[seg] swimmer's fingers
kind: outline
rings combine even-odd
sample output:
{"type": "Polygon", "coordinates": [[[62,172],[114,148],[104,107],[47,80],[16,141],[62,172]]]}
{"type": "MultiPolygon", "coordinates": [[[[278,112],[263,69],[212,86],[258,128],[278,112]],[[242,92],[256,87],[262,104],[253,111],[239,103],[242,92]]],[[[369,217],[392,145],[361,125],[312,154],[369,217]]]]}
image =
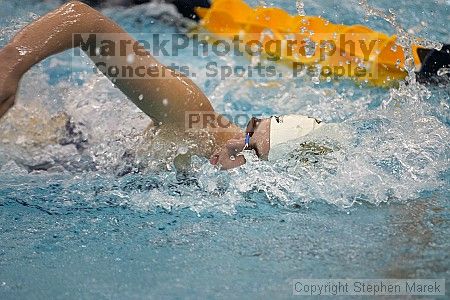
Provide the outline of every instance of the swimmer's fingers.
{"type": "Polygon", "coordinates": [[[243,165],[246,163],[246,160],[242,152],[239,153],[234,156],[235,161],[234,162],[233,168],[236,167],[243,165]]]}
{"type": "Polygon", "coordinates": [[[246,160],[244,156],[240,153],[237,153],[239,154],[224,156],[219,158],[217,165],[219,165],[221,170],[227,170],[235,168],[245,164],[246,160]]]}
{"type": "Polygon", "coordinates": [[[224,170],[233,168],[237,167],[246,163],[245,156],[241,153],[240,153],[236,155],[231,155],[223,156],[220,154],[214,154],[210,159],[210,163],[213,165],[219,165],[221,169],[225,169],[224,170]]]}
{"type": "Polygon", "coordinates": [[[237,167],[242,165],[246,162],[245,158],[242,154],[242,151],[244,144],[243,140],[229,140],[223,147],[212,156],[210,160],[211,164],[220,166],[221,170],[225,170],[237,167]]]}
{"type": "Polygon", "coordinates": [[[15,96],[12,96],[6,99],[6,100],[1,102],[0,105],[0,119],[4,116],[9,109],[14,105],[15,101],[15,96]]]}
{"type": "Polygon", "coordinates": [[[243,157],[242,152],[244,147],[244,143],[242,141],[238,140],[230,140],[228,143],[227,147],[228,151],[228,154],[231,159],[236,159],[240,157],[241,158],[243,157]]]}

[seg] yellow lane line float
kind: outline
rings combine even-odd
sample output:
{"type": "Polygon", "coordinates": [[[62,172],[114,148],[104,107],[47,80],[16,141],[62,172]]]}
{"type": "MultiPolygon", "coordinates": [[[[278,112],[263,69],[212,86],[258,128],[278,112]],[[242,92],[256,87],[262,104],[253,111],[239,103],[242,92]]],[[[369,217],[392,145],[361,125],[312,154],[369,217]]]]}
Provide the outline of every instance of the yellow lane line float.
{"type": "MultiPolygon", "coordinates": [[[[322,17],[291,15],[279,8],[251,7],[241,0],[214,0],[210,8],[196,8],[197,13],[201,19],[200,26],[212,34],[214,38],[238,39],[241,45],[254,45],[258,40],[260,48],[259,56],[272,58],[276,57],[278,61],[296,66],[300,64],[314,67],[319,66],[321,76],[345,76],[380,86],[390,85],[398,80],[403,80],[407,75],[405,68],[405,49],[396,44],[396,35],[391,36],[375,31],[363,25],[354,25],[350,26],[331,23],[322,17]]],[[[416,68],[420,68],[420,60],[417,53],[417,46],[413,46],[413,56],[416,68]]]]}

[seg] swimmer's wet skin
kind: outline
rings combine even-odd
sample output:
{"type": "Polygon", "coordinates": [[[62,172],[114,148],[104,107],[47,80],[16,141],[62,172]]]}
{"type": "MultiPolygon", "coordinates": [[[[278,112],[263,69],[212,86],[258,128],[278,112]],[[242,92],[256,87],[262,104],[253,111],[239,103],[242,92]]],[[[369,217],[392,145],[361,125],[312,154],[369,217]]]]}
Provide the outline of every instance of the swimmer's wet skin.
{"type": "MultiPolygon", "coordinates": [[[[155,78],[136,80],[128,78],[109,78],[125,95],[157,124],[161,131],[178,132],[185,135],[185,116],[187,112],[194,111],[215,116],[205,127],[189,134],[190,139],[199,146],[192,154],[210,157],[211,163],[225,169],[234,168],[245,163],[245,156],[239,155],[245,147],[245,134],[238,126],[230,122],[223,126],[225,118],[215,111],[204,93],[188,78],[167,68],[142,48],[137,49],[129,47],[125,56],[94,55],[86,52],[94,63],[108,62],[120,67],[156,66],[160,73],[168,74],[163,78],[155,78]],[[127,59],[131,54],[139,58],[132,61],[127,59]],[[212,147],[204,146],[212,143],[212,147]]],[[[95,33],[101,41],[102,36],[108,35],[108,39],[114,39],[114,32],[122,38],[126,36],[127,40],[135,42],[120,26],[87,5],[77,1],[72,1],[51,12],[24,28],[0,52],[0,117],[4,115],[14,104],[19,82],[22,77],[33,65],[50,56],[81,44],[73,44],[72,36],[76,33],[95,33]]],[[[261,159],[269,159],[271,142],[277,144],[302,136],[319,127],[319,122],[314,119],[301,116],[293,116],[284,118],[271,118],[262,120],[255,128],[248,146],[256,151],[261,159]]]]}

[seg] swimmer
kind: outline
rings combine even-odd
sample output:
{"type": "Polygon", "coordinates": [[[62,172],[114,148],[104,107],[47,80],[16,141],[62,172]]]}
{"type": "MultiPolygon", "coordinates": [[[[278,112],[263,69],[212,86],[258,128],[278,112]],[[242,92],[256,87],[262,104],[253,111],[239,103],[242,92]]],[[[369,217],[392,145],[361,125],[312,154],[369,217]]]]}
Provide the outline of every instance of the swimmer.
{"type": "MultiPolygon", "coordinates": [[[[188,136],[191,141],[197,145],[189,154],[207,157],[213,165],[217,165],[224,169],[235,168],[247,162],[242,154],[243,150],[253,150],[260,159],[267,160],[274,153],[276,146],[306,135],[324,125],[320,120],[303,116],[289,116],[260,119],[252,118],[249,123],[245,132],[214,110],[209,100],[200,89],[188,78],[172,70],[161,64],[143,48],[144,47],[127,47],[127,55],[111,55],[86,52],[94,63],[112,64],[119,67],[130,67],[134,69],[144,66],[152,66],[161,74],[165,74],[164,78],[157,77],[137,79],[131,78],[116,78],[108,77],[133,103],[152,119],[162,133],[177,134],[183,139],[188,136]],[[208,116],[208,122],[201,122],[201,126],[186,131],[186,116],[193,113],[195,116],[202,115],[208,116]],[[137,58],[132,60],[128,59],[131,55],[137,58]]],[[[80,1],[71,1],[30,24],[21,30],[0,52],[0,119],[14,104],[20,79],[35,64],[50,56],[74,47],[83,46],[81,41],[77,42],[72,35],[80,33],[95,33],[99,40],[106,36],[110,39],[125,39],[133,42],[135,40],[118,25],[97,11],[80,1]]]]}

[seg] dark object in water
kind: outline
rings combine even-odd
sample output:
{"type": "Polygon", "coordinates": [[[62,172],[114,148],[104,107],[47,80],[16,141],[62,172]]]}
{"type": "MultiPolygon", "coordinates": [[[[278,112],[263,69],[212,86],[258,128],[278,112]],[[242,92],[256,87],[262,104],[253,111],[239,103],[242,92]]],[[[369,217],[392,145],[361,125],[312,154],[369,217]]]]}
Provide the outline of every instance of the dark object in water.
{"type": "Polygon", "coordinates": [[[450,82],[450,70],[445,71],[445,69],[450,69],[450,44],[444,44],[441,50],[419,48],[417,51],[422,65],[420,70],[417,74],[417,78],[419,82],[428,83],[450,82]],[[444,72],[441,74],[439,73],[444,72]]]}
{"type": "MultiPolygon", "coordinates": [[[[177,9],[180,14],[187,18],[198,21],[199,19],[198,15],[195,12],[194,7],[200,7],[209,8],[210,6],[209,0],[164,0],[163,2],[174,5],[177,9]]],[[[136,5],[147,3],[154,1],[155,0],[80,0],[89,5],[94,7],[117,6],[117,5],[126,7],[136,5]]]]}

